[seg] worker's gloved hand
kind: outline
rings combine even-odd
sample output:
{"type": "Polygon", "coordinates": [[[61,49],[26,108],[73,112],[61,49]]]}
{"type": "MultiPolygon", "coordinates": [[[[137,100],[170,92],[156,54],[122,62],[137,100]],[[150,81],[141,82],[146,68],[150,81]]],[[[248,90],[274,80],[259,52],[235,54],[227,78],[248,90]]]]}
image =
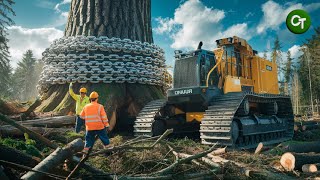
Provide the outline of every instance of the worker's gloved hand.
{"type": "Polygon", "coordinates": [[[69,86],[69,88],[72,88],[73,84],[72,81],[69,86]]]}
{"type": "Polygon", "coordinates": [[[107,132],[110,133],[111,131],[110,127],[106,127],[107,132]]]}

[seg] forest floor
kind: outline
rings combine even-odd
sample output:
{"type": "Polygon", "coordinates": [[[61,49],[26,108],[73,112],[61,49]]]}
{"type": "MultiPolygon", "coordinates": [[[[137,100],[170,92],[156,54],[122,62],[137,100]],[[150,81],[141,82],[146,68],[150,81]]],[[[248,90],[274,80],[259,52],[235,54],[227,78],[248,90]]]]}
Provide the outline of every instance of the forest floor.
{"type": "MultiPolygon", "coordinates": [[[[283,154],[288,151],[287,147],[291,145],[302,144],[309,142],[320,142],[320,129],[313,129],[309,130],[296,130],[292,140],[271,146],[264,146],[259,153],[255,153],[255,149],[245,150],[235,150],[218,147],[213,147],[201,144],[199,140],[194,140],[186,138],[167,138],[156,141],[156,139],[141,138],[140,141],[136,138],[131,136],[124,136],[112,133],[110,136],[111,143],[109,146],[110,151],[90,156],[86,162],[92,167],[104,171],[103,175],[91,172],[86,169],[80,167],[77,172],[73,175],[74,178],[89,179],[109,178],[118,179],[225,179],[313,179],[320,178],[320,171],[314,172],[303,172],[300,168],[288,171],[286,171],[280,163],[280,159],[283,154]],[[173,167],[166,171],[162,171],[168,167],[173,167]],[[202,154],[209,149],[213,151],[202,154]],[[195,158],[187,159],[191,156],[196,156],[195,158]],[[196,158],[200,154],[204,155],[196,158]],[[127,144],[127,148],[123,146],[127,144]]],[[[50,148],[37,140],[33,139],[28,136],[15,135],[11,136],[1,134],[0,141],[0,145],[13,148],[19,151],[23,154],[27,154],[37,158],[41,161],[51,154],[55,149],[50,148]]],[[[83,131],[78,134],[73,132],[73,125],[68,125],[65,127],[58,127],[66,130],[62,132],[53,134],[43,133],[44,137],[57,144],[62,147],[78,138],[84,140],[85,132],[83,131]]],[[[21,178],[28,170],[14,167],[1,163],[4,168],[4,172],[11,179],[21,178]]],[[[70,161],[66,161],[58,166],[56,170],[50,173],[56,174],[66,177],[75,167],[78,164],[70,161]]],[[[102,150],[103,146],[100,140],[97,140],[93,149],[93,154],[102,150]]],[[[43,117],[51,116],[51,113],[45,113],[38,116],[43,117]]],[[[303,154],[319,155],[320,149],[316,153],[310,152],[303,154]]]]}

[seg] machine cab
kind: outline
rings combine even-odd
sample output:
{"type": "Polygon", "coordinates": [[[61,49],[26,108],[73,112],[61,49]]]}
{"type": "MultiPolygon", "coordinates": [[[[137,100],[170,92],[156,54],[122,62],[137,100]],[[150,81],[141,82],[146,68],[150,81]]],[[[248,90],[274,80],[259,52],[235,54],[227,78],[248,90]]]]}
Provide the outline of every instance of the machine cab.
{"type": "Polygon", "coordinates": [[[207,76],[209,72],[216,64],[215,52],[201,49],[197,49],[197,50],[189,52],[183,53],[180,51],[175,51],[175,63],[173,79],[173,88],[168,91],[168,100],[170,101],[178,102],[176,101],[183,102],[181,101],[187,102],[191,100],[193,101],[204,102],[208,99],[207,96],[207,90],[212,88],[217,89],[219,78],[218,74],[216,70],[210,74],[208,86],[206,84],[207,80],[207,76]]]}

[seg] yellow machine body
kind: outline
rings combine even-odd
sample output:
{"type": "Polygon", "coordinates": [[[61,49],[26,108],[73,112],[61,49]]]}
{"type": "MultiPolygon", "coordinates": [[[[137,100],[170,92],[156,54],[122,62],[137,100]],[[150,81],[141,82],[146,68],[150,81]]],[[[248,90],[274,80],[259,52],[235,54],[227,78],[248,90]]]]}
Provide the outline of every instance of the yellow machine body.
{"type": "Polygon", "coordinates": [[[278,80],[277,73],[277,65],[275,61],[271,61],[262,58],[256,55],[249,44],[245,40],[235,36],[229,40],[228,38],[217,40],[218,45],[217,49],[213,50],[216,56],[217,62],[217,66],[212,68],[212,70],[217,68],[218,72],[221,76],[219,80],[219,88],[223,90],[224,94],[231,92],[239,92],[250,89],[250,91],[260,94],[279,94],[278,80]],[[228,51],[228,47],[234,47],[233,51],[228,51]]]}

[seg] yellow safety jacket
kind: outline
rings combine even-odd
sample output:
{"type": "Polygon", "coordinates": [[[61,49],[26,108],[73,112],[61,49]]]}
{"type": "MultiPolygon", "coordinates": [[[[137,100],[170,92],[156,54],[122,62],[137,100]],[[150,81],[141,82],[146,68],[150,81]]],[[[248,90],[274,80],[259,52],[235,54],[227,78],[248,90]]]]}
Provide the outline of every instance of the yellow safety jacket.
{"type": "Polygon", "coordinates": [[[106,128],[104,127],[109,127],[108,118],[103,106],[100,104],[96,102],[91,102],[91,103],[85,106],[80,114],[80,117],[85,120],[86,129],[87,131],[94,130],[100,130],[106,128]]]}
{"type": "Polygon", "coordinates": [[[81,112],[85,105],[86,105],[90,103],[89,97],[87,96],[85,96],[82,100],[81,102],[81,95],[75,94],[73,90],[71,89],[73,88],[69,88],[69,92],[71,96],[76,102],[76,115],[80,115],[81,112]]]}

